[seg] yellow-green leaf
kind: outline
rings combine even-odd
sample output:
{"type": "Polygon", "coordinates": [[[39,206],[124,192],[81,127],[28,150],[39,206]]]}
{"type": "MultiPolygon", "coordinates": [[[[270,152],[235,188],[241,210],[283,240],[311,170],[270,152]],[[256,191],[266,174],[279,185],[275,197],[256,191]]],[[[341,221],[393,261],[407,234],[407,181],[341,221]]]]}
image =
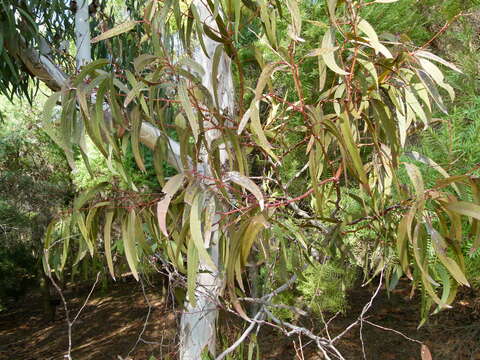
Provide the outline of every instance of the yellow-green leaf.
{"type": "Polygon", "coordinates": [[[267,139],[265,133],[263,129],[260,121],[259,108],[259,101],[255,101],[252,105],[251,110],[251,124],[250,128],[252,132],[255,136],[255,139],[259,146],[261,146],[278,164],[280,161],[273,151],[273,149],[271,145],[267,139]]]}
{"type": "Polygon", "coordinates": [[[245,264],[247,260],[252,246],[259,233],[263,228],[267,228],[268,224],[266,220],[263,215],[260,214],[253,217],[244,233],[242,241],[241,256],[241,263],[245,264]]]}
{"type": "Polygon", "coordinates": [[[169,237],[166,225],[166,217],[168,210],[169,205],[172,198],[182,185],[185,177],[184,173],[181,173],[174,176],[167,181],[162,190],[166,194],[163,200],[159,201],[157,204],[157,218],[160,229],[165,236],[169,237]]]}
{"type": "Polygon", "coordinates": [[[195,141],[198,141],[198,137],[200,132],[199,124],[190,101],[188,94],[186,83],[182,79],[178,86],[178,97],[187,116],[195,141]]]}
{"type": "Polygon", "coordinates": [[[445,240],[440,233],[429,224],[426,224],[427,229],[431,236],[433,246],[438,257],[442,263],[447,269],[457,282],[464,285],[469,286],[468,280],[466,278],[464,273],[456,262],[451,258],[447,256],[447,245],[445,240]]]}
{"type": "Polygon", "coordinates": [[[146,172],[146,170],[142,156],[140,152],[140,130],[142,123],[138,107],[135,107],[131,114],[131,142],[133,155],[137,165],[141,171],[146,172]]]}
{"type": "Polygon", "coordinates": [[[189,301],[192,306],[196,306],[196,298],[195,294],[196,282],[197,273],[199,268],[199,258],[197,249],[193,241],[189,241],[187,249],[187,292],[189,301]]]}
{"type": "Polygon", "coordinates": [[[114,27],[91,39],[91,43],[95,43],[121,34],[127,32],[131,30],[136,26],[137,22],[138,21],[128,21],[114,27]]]}
{"type": "Polygon", "coordinates": [[[317,48],[309,52],[306,56],[320,56],[324,54],[331,53],[337,50],[339,48],[337,47],[331,47],[327,48],[317,48]]]}
{"type": "MultiPolygon", "coordinates": [[[[340,75],[348,75],[349,73],[340,68],[336,62],[334,52],[328,52],[321,55],[325,63],[331,70],[340,75]]],[[[335,28],[331,27],[325,34],[322,41],[322,48],[335,48],[335,38],[334,36],[335,32],[335,28]]]]}
{"type": "Polygon", "coordinates": [[[360,181],[364,184],[368,184],[367,176],[364,169],[363,164],[361,160],[360,154],[354,140],[348,119],[348,115],[344,115],[339,118],[341,119],[340,124],[340,131],[341,129],[343,139],[345,143],[346,148],[351,158],[356,172],[360,181]]]}
{"type": "Polygon", "coordinates": [[[191,239],[194,243],[197,249],[199,257],[202,262],[209,267],[211,271],[216,271],[217,267],[213,262],[205,247],[204,238],[203,240],[202,232],[201,213],[202,209],[203,201],[201,201],[202,193],[197,193],[193,201],[190,211],[190,225],[191,239]]]}
{"type": "Polygon", "coordinates": [[[374,29],[366,20],[362,19],[358,24],[358,28],[367,35],[369,42],[376,52],[380,52],[381,54],[385,56],[385,58],[389,59],[393,58],[392,54],[391,53],[384,45],[380,43],[378,36],[375,31],[374,29]]]}
{"type": "Polygon", "coordinates": [[[450,68],[451,69],[460,73],[462,73],[462,71],[457,67],[453,64],[432,53],[423,50],[419,50],[414,53],[417,56],[432,60],[450,68]]]}
{"type": "Polygon", "coordinates": [[[407,173],[414,186],[418,201],[422,201],[424,197],[424,185],[423,178],[420,171],[417,166],[414,165],[409,163],[405,163],[405,168],[406,166],[407,173]]]}
{"type": "MultiPolygon", "coordinates": [[[[429,158],[415,151],[410,151],[412,152],[406,152],[405,155],[415,160],[423,163],[431,167],[441,174],[444,178],[449,179],[450,175],[439,165],[436,162],[429,158]]],[[[461,195],[460,190],[456,184],[452,182],[451,185],[457,193],[460,197],[461,195]]]]}
{"type": "Polygon", "coordinates": [[[446,208],[457,213],[480,220],[480,206],[472,203],[471,202],[461,201],[456,201],[458,202],[453,202],[446,205],[446,208]]]}
{"type": "Polygon", "coordinates": [[[108,268],[113,279],[115,280],[115,275],[113,265],[112,255],[111,248],[111,228],[114,214],[114,210],[108,210],[106,213],[105,217],[104,234],[104,238],[105,254],[107,262],[108,268]]]}
{"type": "Polygon", "coordinates": [[[262,193],[260,189],[252,180],[236,171],[231,171],[226,174],[224,181],[231,181],[250,191],[255,197],[258,200],[261,211],[264,207],[264,198],[262,193]]]}
{"type": "Polygon", "coordinates": [[[131,270],[133,275],[138,282],[139,278],[137,269],[138,261],[138,256],[136,251],[135,228],[136,218],[136,214],[133,209],[129,211],[128,220],[126,219],[123,221],[127,221],[127,224],[122,226],[123,238],[124,247],[128,265],[131,270]]]}

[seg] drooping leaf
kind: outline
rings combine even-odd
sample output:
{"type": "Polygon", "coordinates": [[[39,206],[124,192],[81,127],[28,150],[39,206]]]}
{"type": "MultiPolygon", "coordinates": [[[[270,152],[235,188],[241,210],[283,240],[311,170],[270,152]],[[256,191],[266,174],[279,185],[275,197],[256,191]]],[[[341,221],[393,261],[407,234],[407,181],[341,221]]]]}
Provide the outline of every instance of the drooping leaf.
{"type": "Polygon", "coordinates": [[[146,172],[146,170],[142,156],[140,150],[140,131],[142,123],[140,111],[136,106],[131,113],[131,142],[133,155],[137,165],[141,171],[146,172]]]}
{"type": "Polygon", "coordinates": [[[320,56],[324,54],[331,53],[337,50],[339,48],[337,47],[332,47],[328,48],[317,48],[309,52],[306,56],[320,56]]]}
{"type": "Polygon", "coordinates": [[[186,83],[185,81],[180,81],[178,88],[178,96],[183,108],[184,109],[188,119],[195,141],[198,141],[200,130],[199,124],[190,101],[188,94],[186,83]]]}
{"type": "Polygon", "coordinates": [[[124,220],[124,224],[122,224],[122,234],[125,253],[128,265],[135,279],[138,281],[139,277],[137,267],[139,261],[137,252],[136,247],[135,228],[135,224],[137,220],[137,216],[133,208],[128,212],[128,218],[124,220]]]}
{"type": "Polygon", "coordinates": [[[415,165],[408,163],[403,164],[405,165],[408,175],[414,186],[418,201],[422,201],[424,197],[424,190],[425,192],[423,178],[419,169],[415,165]]]}
{"type": "Polygon", "coordinates": [[[466,278],[464,272],[455,261],[447,255],[447,245],[445,240],[437,230],[433,228],[430,224],[426,224],[427,229],[432,239],[433,246],[435,250],[438,257],[442,263],[447,269],[457,282],[464,285],[469,286],[468,280],[466,278]]]}
{"type": "Polygon", "coordinates": [[[453,211],[460,214],[480,220],[480,205],[477,205],[470,202],[462,201],[455,201],[457,202],[452,202],[446,205],[445,207],[449,210],[453,211]]]}
{"type": "Polygon", "coordinates": [[[197,193],[193,201],[190,211],[190,225],[191,239],[195,245],[200,259],[202,263],[208,266],[212,271],[216,271],[217,267],[212,260],[206,249],[204,240],[202,234],[201,212],[202,210],[203,201],[201,201],[202,194],[197,193]]]}
{"type": "Polygon", "coordinates": [[[381,43],[374,29],[365,19],[361,19],[358,25],[358,28],[367,35],[368,39],[369,40],[371,45],[375,50],[375,51],[380,53],[385,56],[385,58],[389,59],[393,58],[393,57],[390,51],[382,44],[381,43]]]}
{"type": "Polygon", "coordinates": [[[194,308],[196,305],[196,298],[195,293],[197,273],[199,268],[199,257],[197,249],[193,241],[189,241],[187,247],[187,290],[188,298],[190,303],[194,308]]]}
{"type": "Polygon", "coordinates": [[[252,180],[236,171],[229,171],[225,176],[224,181],[231,181],[250,191],[254,195],[258,202],[261,210],[263,210],[264,206],[264,198],[262,193],[260,189],[252,180]]]}
{"type": "MultiPolygon", "coordinates": [[[[326,52],[321,55],[325,63],[331,70],[340,75],[348,75],[349,73],[340,68],[335,59],[335,52],[326,52]]],[[[332,27],[328,30],[327,30],[322,40],[322,48],[335,48],[335,28],[332,27]]]]}
{"type": "Polygon", "coordinates": [[[462,73],[462,71],[457,67],[453,64],[432,53],[423,50],[419,50],[414,53],[417,56],[432,60],[437,62],[451,69],[460,73],[462,73]]]}
{"type": "MultiPolygon", "coordinates": [[[[411,152],[406,152],[405,155],[415,160],[423,163],[431,167],[441,174],[446,179],[450,178],[450,175],[439,165],[435,162],[429,158],[415,151],[409,151],[411,152]]],[[[458,187],[455,183],[451,183],[451,185],[455,190],[460,197],[461,195],[460,191],[458,187]]]]}
{"type": "Polygon", "coordinates": [[[91,39],[91,42],[94,43],[116,36],[129,31],[133,29],[137,24],[139,22],[135,21],[128,21],[114,27],[91,39]]]}
{"type": "Polygon", "coordinates": [[[249,256],[251,248],[261,230],[268,227],[268,223],[263,215],[259,214],[252,218],[244,234],[242,239],[241,258],[241,263],[246,264],[248,256],[249,256]]]}
{"type": "Polygon", "coordinates": [[[363,184],[367,184],[368,180],[365,172],[358,148],[355,144],[350,126],[348,119],[348,115],[342,115],[341,119],[340,128],[345,142],[346,148],[351,158],[356,172],[359,179],[363,184]]]}
{"type": "Polygon", "coordinates": [[[110,210],[108,211],[107,211],[105,215],[104,236],[103,235],[105,250],[105,254],[108,268],[113,279],[115,280],[115,276],[112,257],[111,242],[111,228],[114,215],[114,211],[110,210]]]}
{"type": "Polygon", "coordinates": [[[172,198],[182,185],[185,177],[184,173],[181,173],[174,176],[167,181],[163,187],[162,192],[166,194],[164,198],[157,203],[157,216],[159,227],[163,234],[167,237],[169,236],[166,225],[166,218],[168,210],[169,205],[172,198]]]}

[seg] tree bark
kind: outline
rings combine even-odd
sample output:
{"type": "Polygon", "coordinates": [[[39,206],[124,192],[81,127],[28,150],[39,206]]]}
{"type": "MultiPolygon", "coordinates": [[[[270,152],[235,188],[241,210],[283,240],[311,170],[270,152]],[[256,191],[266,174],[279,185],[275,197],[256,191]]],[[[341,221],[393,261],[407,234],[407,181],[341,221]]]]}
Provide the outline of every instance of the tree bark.
{"type": "MultiPolygon", "coordinates": [[[[194,307],[191,302],[187,302],[181,319],[180,330],[180,360],[197,360],[202,358],[202,354],[207,349],[214,355],[216,348],[216,322],[218,315],[218,300],[222,293],[225,286],[225,280],[222,273],[223,265],[220,258],[219,249],[220,237],[224,236],[219,226],[212,234],[209,250],[212,259],[218,271],[211,268],[206,264],[201,262],[196,284],[196,303],[194,307]]],[[[221,55],[218,67],[218,77],[217,100],[214,95],[212,78],[214,53],[219,43],[205,36],[204,41],[208,55],[198,48],[194,55],[195,60],[203,67],[205,74],[202,79],[202,83],[210,92],[212,97],[217,103],[222,114],[232,116],[234,111],[234,90],[231,69],[231,61],[224,51],[221,55]]],[[[216,139],[222,135],[220,130],[216,129],[217,124],[215,119],[207,114],[203,114],[205,119],[203,129],[212,129],[205,132],[205,136],[208,147],[216,139]]],[[[219,30],[209,8],[201,0],[195,0],[201,22],[214,29],[219,30]]],[[[199,151],[204,165],[203,172],[206,176],[213,176],[213,171],[209,167],[209,152],[205,146],[199,151]]],[[[226,144],[220,151],[220,160],[222,168],[226,168],[227,159],[226,144]]],[[[212,223],[217,224],[220,220],[220,216],[216,215],[212,223]]]]}
{"type": "Polygon", "coordinates": [[[75,13],[75,32],[77,53],[76,56],[77,66],[77,70],[81,70],[81,67],[91,62],[91,47],[89,13],[89,4],[87,0],[77,0],[77,10],[75,13]]]}

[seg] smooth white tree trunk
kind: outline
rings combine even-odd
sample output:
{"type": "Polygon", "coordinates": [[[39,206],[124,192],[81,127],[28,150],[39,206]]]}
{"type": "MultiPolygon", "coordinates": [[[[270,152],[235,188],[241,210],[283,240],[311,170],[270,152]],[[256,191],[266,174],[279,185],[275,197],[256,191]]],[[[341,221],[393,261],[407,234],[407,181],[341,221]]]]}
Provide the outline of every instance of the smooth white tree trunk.
{"type": "Polygon", "coordinates": [[[77,55],[76,53],[77,69],[79,71],[81,67],[91,62],[91,53],[89,13],[89,8],[88,0],[77,0],[77,10],[75,14],[75,32],[77,55]]]}
{"type": "MultiPolygon", "coordinates": [[[[199,360],[203,351],[208,348],[211,353],[215,355],[216,337],[216,322],[218,314],[218,299],[222,294],[224,287],[224,278],[222,274],[223,265],[220,260],[219,253],[219,243],[222,231],[217,227],[213,232],[210,244],[209,251],[218,271],[214,271],[206,263],[200,263],[200,270],[198,275],[195,294],[197,303],[194,307],[189,301],[185,305],[185,309],[181,319],[180,348],[180,360],[199,360]]],[[[219,109],[225,115],[233,115],[234,109],[234,91],[230,58],[223,52],[219,63],[218,74],[218,89],[217,89],[219,109]]],[[[204,41],[208,56],[200,49],[196,51],[194,57],[195,61],[201,65],[206,72],[201,82],[210,92],[214,99],[214,94],[212,81],[214,52],[219,44],[204,35],[204,41]]],[[[202,1],[196,0],[194,2],[198,10],[200,19],[214,29],[218,28],[212,16],[211,12],[202,1]]],[[[201,150],[202,162],[205,166],[203,172],[208,176],[212,176],[212,171],[208,167],[208,158],[209,154],[205,148],[201,150]]],[[[217,130],[208,130],[205,135],[208,145],[221,136],[221,132],[217,130]]],[[[206,115],[204,128],[208,129],[217,126],[215,119],[206,115]]],[[[226,152],[225,147],[220,149],[220,158],[222,165],[226,163],[226,152]]],[[[213,220],[214,224],[221,220],[217,217],[213,220]]]]}

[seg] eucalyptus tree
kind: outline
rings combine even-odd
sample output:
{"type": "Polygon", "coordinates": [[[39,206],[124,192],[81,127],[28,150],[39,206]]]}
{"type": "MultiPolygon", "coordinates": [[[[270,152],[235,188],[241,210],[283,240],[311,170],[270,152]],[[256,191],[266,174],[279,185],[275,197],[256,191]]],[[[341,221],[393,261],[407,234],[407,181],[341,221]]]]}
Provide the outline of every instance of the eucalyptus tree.
{"type": "MultiPolygon", "coordinates": [[[[435,111],[447,112],[440,90],[454,98],[453,88],[446,83],[439,65],[460,71],[457,67],[428,51],[428,43],[420,47],[401,42],[401,38],[391,34],[378,35],[371,24],[359,14],[365,6],[379,6],[393,0],[325,2],[302,5],[295,0],[268,2],[263,0],[201,1],[184,2],[168,1],[146,1],[140,18],[131,19],[94,37],[91,42],[109,47],[117,39],[130,35],[138,44],[132,51],[143,51],[130,62],[118,64],[114,50],[108,59],[95,59],[69,80],[59,71],[46,71],[52,64],[27,47],[15,54],[26,66],[36,60],[32,74],[40,74],[55,92],[45,105],[46,125],[55,128],[68,155],[85,133],[108,161],[109,167],[124,179],[129,191],[148,197],[146,201],[136,202],[136,197],[102,200],[101,193],[109,184],[101,184],[77,197],[70,219],[57,219],[51,229],[65,220],[77,225],[82,235],[78,247],[82,256],[99,254],[104,247],[110,273],[115,276],[112,254],[112,224],[118,223],[125,256],[134,277],[138,279],[149,257],[155,253],[186,277],[186,301],[181,322],[180,359],[200,359],[204,351],[215,353],[215,322],[219,305],[233,309],[249,323],[250,332],[266,316],[279,321],[268,309],[271,299],[291,285],[296,276],[275,291],[263,289],[266,294],[256,300],[262,304],[258,312],[249,317],[244,310],[243,295],[249,292],[244,269],[256,264],[269,264],[284,272],[301,273],[316,251],[329,256],[351,256],[345,239],[366,229],[371,233],[364,263],[367,274],[384,274],[390,289],[405,274],[423,295],[423,320],[435,305],[436,312],[451,305],[459,285],[467,285],[461,248],[466,227],[479,240],[480,199],[477,179],[469,173],[455,177],[421,154],[404,152],[412,129],[427,128],[435,111]],[[143,193],[130,178],[122,160],[130,145],[139,169],[146,171],[140,143],[151,149],[162,195],[143,193]],[[292,150],[301,153],[297,176],[304,180],[292,191],[291,181],[283,176],[292,150]],[[426,189],[417,162],[433,167],[441,175],[432,189],[426,189]],[[327,21],[321,22],[305,9],[311,6],[323,9],[327,21]],[[60,101],[63,115],[57,122],[50,120],[51,110],[60,101]],[[166,180],[162,164],[169,163],[178,173],[166,180]],[[358,204],[350,213],[341,204],[347,196],[358,204]],[[246,33],[254,36],[254,44],[248,48],[241,40],[246,33]],[[245,56],[246,49],[254,54],[255,68],[251,71],[252,57],[245,56]],[[103,236],[98,236],[98,226],[103,225],[103,236]],[[315,84],[306,81],[307,76],[315,78],[315,84]],[[291,134],[299,138],[292,144],[291,134]],[[412,186],[401,183],[408,178],[412,186]],[[293,84],[287,93],[285,84],[293,84]]],[[[67,256],[60,243],[51,247],[53,236],[45,238],[45,263],[67,256]]],[[[322,353],[332,352],[341,358],[334,341],[303,331],[315,341],[322,353]]],[[[222,359],[236,344],[218,356],[222,359]]]]}

